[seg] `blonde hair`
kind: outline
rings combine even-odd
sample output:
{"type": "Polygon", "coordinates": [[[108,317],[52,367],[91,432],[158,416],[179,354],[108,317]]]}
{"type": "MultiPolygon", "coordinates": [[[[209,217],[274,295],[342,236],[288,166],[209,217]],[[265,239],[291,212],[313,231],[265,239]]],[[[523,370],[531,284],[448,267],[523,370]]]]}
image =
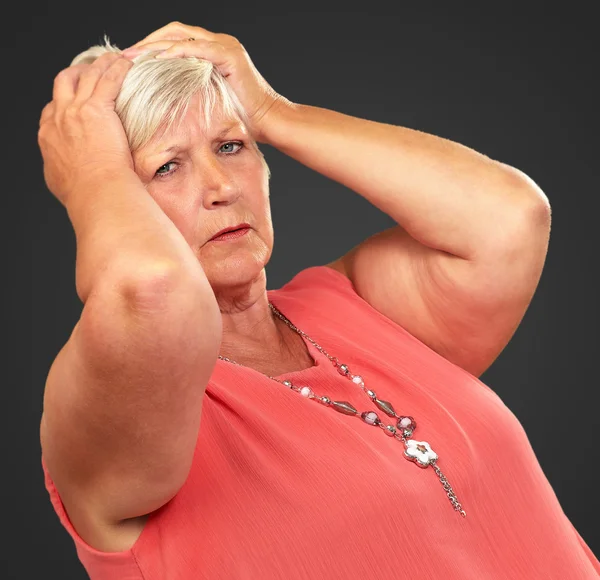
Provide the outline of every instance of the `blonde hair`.
{"type": "MultiPolygon", "coordinates": [[[[182,119],[186,113],[193,97],[199,93],[206,127],[210,127],[215,105],[220,105],[224,114],[233,118],[237,117],[248,128],[250,124],[247,114],[233,90],[219,71],[210,61],[193,57],[188,58],[154,59],[155,51],[140,55],[133,59],[134,64],[126,75],[115,103],[115,109],[124,127],[131,151],[135,151],[146,145],[156,134],[159,130],[168,130],[177,119],[182,119]]],[[[70,64],[91,63],[107,52],[121,53],[120,49],[111,43],[107,35],[104,35],[104,44],[93,46],[76,56],[70,64]]],[[[252,137],[251,142],[263,161],[270,176],[270,172],[263,155],[252,137]]]]}

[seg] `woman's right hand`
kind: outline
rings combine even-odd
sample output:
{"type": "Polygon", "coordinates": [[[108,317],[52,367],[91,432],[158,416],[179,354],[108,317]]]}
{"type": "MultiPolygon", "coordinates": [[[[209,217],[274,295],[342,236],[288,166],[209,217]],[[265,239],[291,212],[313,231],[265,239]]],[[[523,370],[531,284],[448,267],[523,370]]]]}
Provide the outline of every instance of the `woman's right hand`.
{"type": "Polygon", "coordinates": [[[65,207],[76,189],[89,179],[99,179],[119,171],[133,171],[134,165],[124,128],[115,110],[115,102],[125,77],[132,65],[132,61],[116,53],[106,53],[91,64],[78,64],[62,70],[55,78],[52,101],[45,106],[41,114],[38,140],[44,163],[44,178],[49,189],[65,207]]]}

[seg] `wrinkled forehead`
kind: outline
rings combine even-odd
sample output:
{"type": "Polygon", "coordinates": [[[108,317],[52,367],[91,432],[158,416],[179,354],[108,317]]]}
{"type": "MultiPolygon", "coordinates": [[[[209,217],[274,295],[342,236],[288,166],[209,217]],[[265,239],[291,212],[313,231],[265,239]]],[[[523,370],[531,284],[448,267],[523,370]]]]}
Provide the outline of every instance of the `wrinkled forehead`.
{"type": "Polygon", "coordinates": [[[235,111],[226,111],[220,102],[215,103],[208,111],[204,104],[195,97],[190,103],[187,110],[180,115],[164,118],[158,129],[145,145],[139,148],[136,152],[142,154],[150,150],[155,150],[174,142],[182,144],[196,142],[200,140],[211,142],[217,139],[226,137],[228,133],[235,133],[247,136],[249,132],[243,121],[235,111]]]}

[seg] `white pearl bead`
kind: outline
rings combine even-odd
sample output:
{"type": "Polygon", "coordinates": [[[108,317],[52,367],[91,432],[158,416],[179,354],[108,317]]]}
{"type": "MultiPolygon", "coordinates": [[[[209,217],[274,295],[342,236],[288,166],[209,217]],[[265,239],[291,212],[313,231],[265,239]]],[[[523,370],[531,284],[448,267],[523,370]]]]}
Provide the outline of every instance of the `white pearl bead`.
{"type": "Polygon", "coordinates": [[[356,375],[352,378],[352,382],[358,385],[360,385],[364,384],[362,377],[358,375],[356,375]]]}
{"type": "Polygon", "coordinates": [[[301,388],[300,393],[303,397],[309,398],[312,393],[312,390],[308,387],[306,386],[301,388]]]}

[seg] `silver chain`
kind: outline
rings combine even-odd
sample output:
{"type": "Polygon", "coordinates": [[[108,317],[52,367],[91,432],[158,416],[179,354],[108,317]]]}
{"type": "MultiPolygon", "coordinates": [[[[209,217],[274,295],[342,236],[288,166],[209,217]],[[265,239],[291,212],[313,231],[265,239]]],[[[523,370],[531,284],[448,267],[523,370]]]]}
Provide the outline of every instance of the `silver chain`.
{"type": "MultiPolygon", "coordinates": [[[[339,373],[353,381],[353,383],[360,387],[376,406],[389,416],[396,418],[400,433],[395,425],[387,425],[381,421],[376,413],[372,411],[367,411],[360,413],[349,403],[345,401],[333,401],[327,396],[316,396],[309,387],[298,387],[288,380],[282,380],[269,375],[265,376],[297,392],[326,406],[330,406],[342,414],[357,416],[368,423],[382,428],[387,435],[395,438],[408,447],[408,440],[416,428],[416,421],[410,416],[396,414],[391,404],[386,401],[379,400],[375,392],[371,389],[365,390],[365,385],[362,377],[352,374],[346,364],[340,364],[338,358],[330,355],[308,335],[291,323],[270,301],[269,306],[273,312],[291,328],[309,341],[324,355],[328,358],[337,369],[339,373]],[[408,427],[399,426],[402,420],[408,420],[408,427]]],[[[434,459],[429,460],[426,465],[420,464],[420,468],[431,465],[438,477],[454,509],[466,518],[466,513],[448,481],[437,464],[437,454],[434,459]]],[[[239,366],[244,366],[229,358],[218,355],[218,358],[239,366]]],[[[405,458],[414,460],[414,457],[409,457],[405,451],[405,458]]]]}

